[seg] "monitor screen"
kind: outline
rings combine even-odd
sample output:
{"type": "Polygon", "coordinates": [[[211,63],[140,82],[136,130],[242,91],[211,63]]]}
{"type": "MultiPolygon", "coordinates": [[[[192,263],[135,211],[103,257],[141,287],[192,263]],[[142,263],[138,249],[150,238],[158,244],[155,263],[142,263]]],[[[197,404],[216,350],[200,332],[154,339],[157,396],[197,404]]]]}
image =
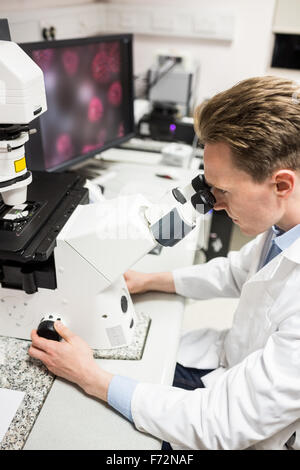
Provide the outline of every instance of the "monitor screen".
{"type": "Polygon", "coordinates": [[[27,168],[34,170],[43,170],[52,171],[64,169],[96,154],[110,147],[117,145],[134,136],[133,99],[132,44],[132,35],[124,34],[48,42],[20,44],[22,48],[42,69],[44,76],[48,110],[29,126],[37,129],[38,133],[31,135],[27,148],[27,168]]]}

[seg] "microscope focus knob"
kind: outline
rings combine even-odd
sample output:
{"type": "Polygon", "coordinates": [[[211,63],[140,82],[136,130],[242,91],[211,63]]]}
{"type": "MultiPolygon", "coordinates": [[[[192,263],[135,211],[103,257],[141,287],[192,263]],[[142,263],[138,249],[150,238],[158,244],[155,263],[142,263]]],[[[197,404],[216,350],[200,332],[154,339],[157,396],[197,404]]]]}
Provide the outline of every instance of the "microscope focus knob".
{"type": "Polygon", "coordinates": [[[54,324],[54,320],[48,319],[42,319],[42,320],[38,326],[37,330],[37,334],[40,336],[50,340],[59,341],[61,340],[61,336],[59,335],[55,329],[54,324]]]}

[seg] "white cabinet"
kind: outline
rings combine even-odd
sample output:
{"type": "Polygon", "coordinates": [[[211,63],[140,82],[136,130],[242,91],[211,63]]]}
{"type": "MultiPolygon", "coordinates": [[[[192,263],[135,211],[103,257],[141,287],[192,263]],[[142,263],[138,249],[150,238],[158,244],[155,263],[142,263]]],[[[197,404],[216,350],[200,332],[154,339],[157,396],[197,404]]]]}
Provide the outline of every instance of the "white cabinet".
{"type": "Polygon", "coordinates": [[[129,32],[146,35],[174,36],[181,37],[210,39],[226,41],[230,41],[234,39],[235,23],[235,16],[233,12],[229,10],[207,8],[203,9],[197,8],[188,9],[180,7],[168,8],[164,6],[156,6],[155,9],[150,5],[145,3],[142,5],[132,5],[118,4],[106,5],[107,23],[107,29],[111,31],[129,32]]]}
{"type": "Polygon", "coordinates": [[[277,33],[296,34],[300,34],[300,0],[277,0],[273,24],[273,32],[277,33]]]}
{"type": "Polygon", "coordinates": [[[89,4],[89,5],[61,8],[33,10],[26,10],[22,12],[0,12],[0,17],[8,19],[9,23],[12,40],[19,43],[24,42],[39,41],[43,40],[43,31],[45,27],[48,31],[51,27],[55,28],[55,39],[65,39],[95,35],[105,33],[106,25],[106,13],[104,4],[89,4]]]}
{"type": "Polygon", "coordinates": [[[63,39],[95,35],[108,32],[117,33],[128,33],[159,36],[182,37],[230,41],[234,39],[235,25],[235,14],[229,10],[208,7],[204,9],[195,8],[187,10],[181,7],[167,8],[163,6],[154,8],[150,4],[135,5],[99,3],[93,3],[79,6],[59,8],[50,8],[35,10],[27,10],[19,12],[0,12],[0,17],[8,18],[11,32],[12,40],[18,42],[43,41],[43,29],[49,30],[51,27],[55,28],[55,39],[63,39]]]}

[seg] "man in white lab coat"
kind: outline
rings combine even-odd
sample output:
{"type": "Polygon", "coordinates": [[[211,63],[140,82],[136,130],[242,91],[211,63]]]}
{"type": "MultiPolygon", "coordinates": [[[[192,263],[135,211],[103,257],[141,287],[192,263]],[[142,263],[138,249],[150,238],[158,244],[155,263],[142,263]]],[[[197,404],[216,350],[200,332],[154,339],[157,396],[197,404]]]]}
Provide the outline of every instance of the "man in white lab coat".
{"type": "Polygon", "coordinates": [[[56,323],[56,329],[66,341],[59,343],[40,338],[33,331],[30,355],[42,360],[51,371],[80,385],[87,393],[105,400],[134,422],[137,428],[170,443],[173,449],[300,449],[300,179],[300,87],[290,81],[273,77],[261,77],[246,80],[214,97],[195,111],[195,130],[205,145],[204,158],[205,177],[216,200],[215,210],[225,210],[243,232],[257,237],[238,252],[230,252],[227,258],[216,258],[205,264],[178,269],[171,273],[142,274],[130,271],[125,275],[129,290],[134,293],[149,290],[172,292],[198,299],[221,297],[240,297],[231,330],[225,331],[193,331],[182,338],[179,354],[180,368],[198,374],[205,387],[190,390],[154,384],[138,383],[130,378],[115,376],[101,369],[94,361],[89,347],[62,324],[56,323]]]}

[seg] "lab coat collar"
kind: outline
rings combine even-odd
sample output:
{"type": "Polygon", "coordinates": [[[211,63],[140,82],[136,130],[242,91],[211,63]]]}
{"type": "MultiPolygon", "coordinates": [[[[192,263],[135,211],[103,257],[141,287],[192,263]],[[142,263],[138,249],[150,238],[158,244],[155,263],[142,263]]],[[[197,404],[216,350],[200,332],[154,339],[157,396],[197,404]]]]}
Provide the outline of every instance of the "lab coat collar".
{"type": "Polygon", "coordinates": [[[274,243],[283,251],[293,244],[299,237],[300,239],[300,224],[298,224],[286,232],[282,230],[275,226],[272,229],[276,237],[275,239],[274,237],[274,243]]]}
{"type": "Polygon", "coordinates": [[[282,252],[282,256],[286,258],[295,263],[300,264],[300,238],[297,238],[291,245],[282,252]]]}
{"type": "MultiPolygon", "coordinates": [[[[282,262],[286,259],[293,262],[293,263],[300,264],[300,238],[297,238],[289,247],[284,250],[263,267],[257,271],[257,267],[259,263],[260,257],[265,244],[272,234],[272,229],[262,234],[260,242],[257,248],[256,254],[254,258],[250,276],[247,282],[262,282],[271,280],[273,278],[282,262]]],[[[283,273],[285,269],[289,270],[291,268],[287,266],[282,272],[283,273]]]]}

